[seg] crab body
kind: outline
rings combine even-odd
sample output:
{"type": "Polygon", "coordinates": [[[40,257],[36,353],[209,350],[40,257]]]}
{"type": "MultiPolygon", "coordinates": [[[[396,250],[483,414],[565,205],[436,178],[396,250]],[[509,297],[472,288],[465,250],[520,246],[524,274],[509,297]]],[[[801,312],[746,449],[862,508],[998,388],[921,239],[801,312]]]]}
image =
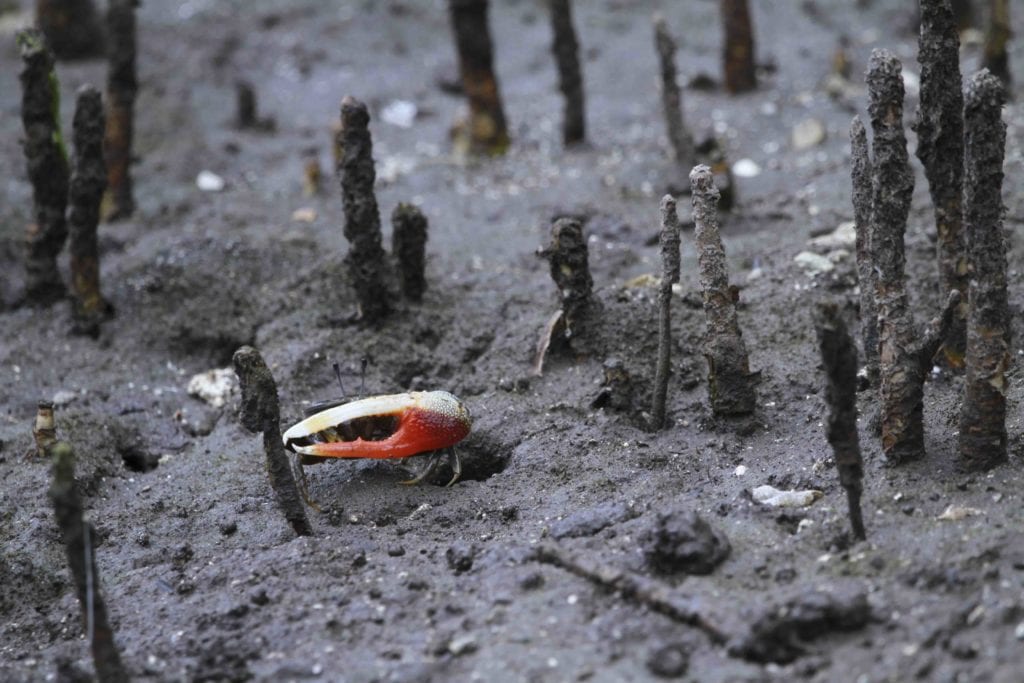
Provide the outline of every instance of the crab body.
{"type": "Polygon", "coordinates": [[[300,455],[303,463],[308,464],[330,458],[366,458],[383,459],[404,458],[424,453],[450,449],[468,435],[471,427],[471,417],[467,408],[458,398],[446,391],[431,391],[375,396],[334,406],[313,414],[287,430],[282,437],[285,447],[300,455]]]}

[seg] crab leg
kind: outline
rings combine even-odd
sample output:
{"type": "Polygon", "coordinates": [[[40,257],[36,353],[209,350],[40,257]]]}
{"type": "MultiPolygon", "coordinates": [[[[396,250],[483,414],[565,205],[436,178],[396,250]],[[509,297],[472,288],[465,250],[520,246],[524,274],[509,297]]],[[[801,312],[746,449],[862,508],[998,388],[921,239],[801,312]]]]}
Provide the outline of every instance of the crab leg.
{"type": "Polygon", "coordinates": [[[416,485],[435,472],[440,462],[443,453],[440,451],[436,451],[429,456],[429,460],[426,466],[412,479],[400,482],[402,485],[416,485]]]}
{"type": "Polygon", "coordinates": [[[461,459],[454,446],[448,449],[449,459],[449,463],[453,471],[453,475],[450,481],[446,485],[446,487],[451,487],[458,481],[462,473],[461,459]]]}

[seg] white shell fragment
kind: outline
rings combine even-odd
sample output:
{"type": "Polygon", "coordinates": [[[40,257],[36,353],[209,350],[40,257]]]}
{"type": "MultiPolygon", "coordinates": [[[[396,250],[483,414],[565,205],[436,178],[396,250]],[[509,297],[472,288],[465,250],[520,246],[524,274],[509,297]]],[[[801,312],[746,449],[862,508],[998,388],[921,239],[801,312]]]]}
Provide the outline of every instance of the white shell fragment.
{"type": "Polygon", "coordinates": [[[835,264],[827,257],[808,251],[803,251],[796,255],[794,260],[807,274],[812,275],[829,272],[835,268],[835,264]]]}
{"type": "Polygon", "coordinates": [[[59,390],[53,395],[52,400],[54,406],[59,407],[65,406],[74,402],[79,398],[79,394],[74,391],[63,389],[59,390]]]}
{"type": "Polygon", "coordinates": [[[224,190],[226,185],[225,180],[220,176],[208,170],[203,170],[196,176],[196,185],[201,191],[208,192],[219,192],[224,190]]]}
{"type": "Polygon", "coordinates": [[[411,128],[418,112],[416,104],[410,101],[402,100],[394,100],[386,105],[380,113],[380,117],[383,122],[403,128],[411,128]]]}
{"type": "Polygon", "coordinates": [[[318,215],[316,209],[311,207],[301,207],[292,212],[291,219],[294,222],[311,223],[316,221],[318,215]]]}
{"type": "Polygon", "coordinates": [[[824,124],[816,118],[808,118],[796,124],[792,131],[791,140],[794,150],[798,151],[802,151],[818,145],[824,141],[826,136],[826,132],[824,124]]]}
{"type": "Polygon", "coordinates": [[[187,393],[191,396],[198,398],[215,408],[223,407],[229,400],[237,388],[237,380],[234,371],[230,368],[211,369],[211,370],[194,375],[190,380],[187,386],[187,393]]]}
{"type": "Polygon", "coordinates": [[[985,514],[982,510],[976,508],[954,505],[949,505],[936,519],[943,521],[959,521],[971,516],[975,516],[985,514]]]}
{"type": "Polygon", "coordinates": [[[757,502],[772,507],[806,507],[823,497],[823,492],[818,490],[780,490],[768,485],[761,485],[751,491],[753,499],[757,502]]]}
{"type": "Polygon", "coordinates": [[[811,247],[825,251],[839,249],[854,249],[856,242],[856,234],[855,223],[852,221],[847,221],[839,224],[837,228],[829,233],[810,239],[808,243],[811,247]]]}
{"type": "Polygon", "coordinates": [[[752,178],[758,176],[761,172],[760,166],[755,162],[747,157],[736,161],[732,167],[732,171],[735,176],[741,178],[752,178]]]}

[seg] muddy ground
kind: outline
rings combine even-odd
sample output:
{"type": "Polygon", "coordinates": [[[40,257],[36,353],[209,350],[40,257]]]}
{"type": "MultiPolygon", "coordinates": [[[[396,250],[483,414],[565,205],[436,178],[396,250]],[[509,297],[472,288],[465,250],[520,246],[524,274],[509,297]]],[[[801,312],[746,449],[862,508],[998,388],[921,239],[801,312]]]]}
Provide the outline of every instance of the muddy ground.
{"type": "MultiPolygon", "coordinates": [[[[837,299],[853,323],[857,296],[849,257],[829,273],[810,275],[793,262],[809,238],[851,219],[847,126],[867,104],[860,77],[872,47],[894,48],[908,73],[908,122],[916,100],[915,19],[899,2],[753,3],[762,73],[758,91],[733,98],[718,89],[684,91],[685,117],[699,137],[717,134],[732,161],[752,159],[761,173],[737,179],[738,208],[724,219],[724,236],[752,366],[762,374],[757,418],[738,424],[714,419],[708,407],[693,232],[684,233],[682,286],[674,305],[674,351],[667,430],[654,434],[639,428],[650,397],[656,351],[655,286],[641,275],[657,272],[658,200],[686,177],[671,161],[660,114],[650,16],[661,10],[680,40],[680,80],[720,75],[717,2],[576,2],[587,92],[589,145],[565,152],[546,12],[540,0],[492,2],[496,61],[515,144],[506,157],[463,165],[450,158],[447,134],[461,102],[440,86],[455,74],[444,2],[193,2],[142,4],[135,218],[101,229],[103,288],[118,313],[96,339],[72,335],[69,305],[38,310],[16,306],[24,283],[18,254],[32,205],[20,145],[18,62],[12,31],[29,15],[9,10],[0,20],[0,330],[0,678],[11,681],[74,680],[92,671],[77,604],[48,499],[49,463],[28,456],[36,401],[56,397],[59,432],[78,452],[77,480],[96,529],[102,587],[128,669],[139,680],[510,681],[643,680],[674,674],[685,680],[1017,681],[1024,666],[1024,569],[1021,386],[1014,371],[1010,395],[1011,462],[987,474],[959,474],[954,449],[962,379],[938,373],[926,386],[927,460],[895,469],[882,462],[879,441],[862,418],[868,541],[849,542],[844,502],[824,436],[822,379],[811,320],[814,301],[837,299]],[[333,462],[309,468],[315,537],[297,539],[274,505],[258,437],[242,430],[235,397],[220,410],[186,394],[191,375],[224,366],[243,343],[258,347],[277,377],[285,426],[299,418],[306,403],[338,395],[330,363],[341,362],[352,391],[362,355],[373,357],[364,379],[368,393],[438,388],[459,394],[475,416],[462,482],[444,489],[448,471],[418,488],[397,485],[409,474],[402,462],[333,462]],[[345,93],[370,103],[383,223],[399,200],[418,202],[430,220],[429,291],[423,304],[405,304],[379,328],[351,322],[355,299],[344,282],[341,194],[331,172],[330,128],[345,93]],[[571,352],[550,357],[542,378],[529,375],[538,332],[558,303],[545,263],[535,255],[554,215],[584,214],[599,307],[594,324],[571,352]],[[708,575],[662,574],[644,556],[646,540],[663,512],[696,512],[731,544],[729,557],[708,575]],[[691,603],[713,629],[697,628],[543,560],[551,549],[631,573],[691,603]],[[261,113],[277,120],[272,133],[234,129],[234,82],[241,77],[256,84],[261,113]],[[595,408],[606,360],[615,357],[633,376],[634,399],[628,409],[595,408]],[[780,510],[754,503],[748,491],[765,484],[824,492],[810,507],[780,510]],[[805,627],[766,626],[760,649],[742,646],[758,619],[795,599],[805,627]],[[853,76],[836,97],[825,92],[831,57],[845,34],[853,76]],[[794,149],[790,131],[807,118],[823,123],[825,140],[806,149],[794,149]],[[408,129],[382,121],[381,112],[395,100],[412,101],[419,112],[408,129]],[[311,155],[325,168],[323,193],[304,198],[301,169],[311,155]],[[207,169],[227,181],[219,194],[197,190],[196,175],[207,169]],[[958,521],[937,519],[951,505],[975,510],[958,521]],[[312,222],[292,219],[304,207],[316,212],[312,222]]],[[[1022,340],[1023,110],[1010,103],[1005,187],[1014,339],[1022,340]]],[[[908,235],[909,283],[921,325],[938,311],[932,214],[923,174],[918,175],[908,235]]],[[[102,61],[59,65],[65,127],[76,86],[105,80],[102,61]]],[[[974,71],[980,48],[966,40],[963,71],[974,71]]],[[[1024,74],[1024,41],[1015,42],[1010,63],[1024,74]]],[[[862,415],[875,410],[873,392],[862,392],[862,415]]]]}

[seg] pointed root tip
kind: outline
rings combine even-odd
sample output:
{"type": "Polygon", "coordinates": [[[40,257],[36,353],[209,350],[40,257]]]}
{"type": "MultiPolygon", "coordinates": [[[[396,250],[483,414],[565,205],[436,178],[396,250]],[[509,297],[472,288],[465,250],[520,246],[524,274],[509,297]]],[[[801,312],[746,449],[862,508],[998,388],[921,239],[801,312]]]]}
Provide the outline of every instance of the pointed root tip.
{"type": "Polygon", "coordinates": [[[880,73],[892,75],[901,75],[902,64],[898,57],[888,49],[882,48],[874,48],[871,53],[868,63],[868,73],[880,73]]]}
{"type": "Polygon", "coordinates": [[[707,165],[701,164],[694,167],[689,175],[690,182],[694,193],[705,193],[710,189],[714,188],[713,173],[707,165]]]}
{"type": "Polygon", "coordinates": [[[353,125],[365,127],[369,121],[369,114],[366,104],[351,95],[346,95],[342,100],[340,105],[342,125],[346,127],[353,125]]]}
{"type": "Polygon", "coordinates": [[[1005,105],[1007,100],[1006,90],[1001,80],[990,72],[987,68],[983,68],[968,79],[965,90],[965,107],[969,109],[980,107],[1001,107],[1005,105]]]}

